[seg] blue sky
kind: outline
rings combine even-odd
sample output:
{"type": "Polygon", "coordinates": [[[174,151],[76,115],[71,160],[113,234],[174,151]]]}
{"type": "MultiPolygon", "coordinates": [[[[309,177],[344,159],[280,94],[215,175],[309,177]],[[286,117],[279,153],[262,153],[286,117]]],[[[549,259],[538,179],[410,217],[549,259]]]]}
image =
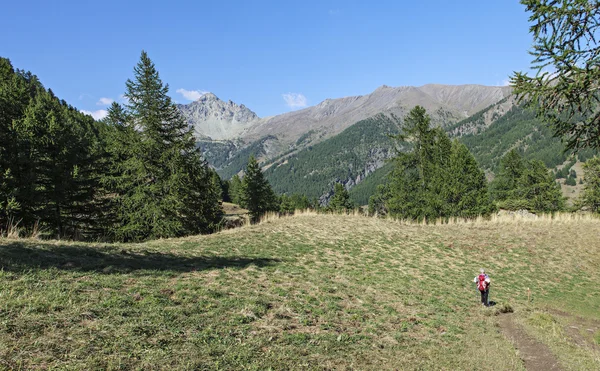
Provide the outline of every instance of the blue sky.
{"type": "Polygon", "coordinates": [[[164,82],[169,83],[171,96],[179,103],[187,103],[202,92],[211,91],[222,99],[243,103],[262,117],[281,113],[315,104],[327,98],[367,94],[380,86],[422,85],[427,83],[503,85],[514,70],[527,70],[531,59],[527,52],[532,40],[528,32],[527,14],[517,0],[485,1],[472,0],[384,1],[201,1],[46,1],[31,0],[26,2],[4,2],[0,16],[3,31],[0,43],[0,56],[9,57],[15,67],[31,71],[58,96],[80,109],[101,114],[111,100],[118,100],[142,50],[146,50],[158,69],[164,82]]]}

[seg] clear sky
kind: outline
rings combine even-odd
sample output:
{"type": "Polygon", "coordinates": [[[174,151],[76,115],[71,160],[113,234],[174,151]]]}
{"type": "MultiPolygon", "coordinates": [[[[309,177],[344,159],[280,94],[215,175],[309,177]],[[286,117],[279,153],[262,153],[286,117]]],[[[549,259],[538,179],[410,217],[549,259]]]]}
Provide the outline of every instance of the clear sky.
{"type": "Polygon", "coordinates": [[[185,1],[120,0],[86,1],[13,0],[4,2],[0,14],[0,56],[9,58],[15,67],[31,71],[59,97],[80,109],[101,114],[111,100],[118,100],[142,50],[146,50],[158,69],[164,82],[169,83],[171,96],[179,103],[187,103],[202,92],[211,91],[222,99],[243,103],[262,117],[281,113],[315,104],[327,98],[367,94],[383,84],[394,86],[409,85],[418,86],[429,83],[503,85],[514,70],[527,70],[531,59],[527,52],[532,41],[524,8],[517,0],[354,1],[350,0],[258,1],[207,0],[185,1]]]}

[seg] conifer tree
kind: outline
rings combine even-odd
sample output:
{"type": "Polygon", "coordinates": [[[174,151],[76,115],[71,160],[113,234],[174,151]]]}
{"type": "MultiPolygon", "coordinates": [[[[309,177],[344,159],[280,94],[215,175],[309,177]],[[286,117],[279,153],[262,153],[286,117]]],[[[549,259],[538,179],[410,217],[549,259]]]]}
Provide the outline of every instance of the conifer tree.
{"type": "Polygon", "coordinates": [[[476,217],[482,215],[488,215],[494,208],[489,195],[487,183],[484,172],[479,167],[474,157],[469,151],[465,145],[455,140],[452,144],[449,172],[445,189],[447,189],[446,197],[450,209],[448,213],[449,216],[469,217],[476,217]]]}
{"type": "Polygon", "coordinates": [[[284,215],[293,215],[296,209],[293,203],[293,200],[288,196],[284,194],[280,198],[280,207],[279,212],[284,215]]]}
{"type": "Polygon", "coordinates": [[[236,173],[229,182],[229,192],[232,203],[245,207],[243,200],[243,186],[240,178],[236,173]]]}
{"type": "Polygon", "coordinates": [[[542,162],[538,160],[534,160],[529,162],[523,174],[519,180],[515,194],[515,198],[528,201],[529,209],[535,212],[553,212],[563,210],[565,202],[562,194],[560,186],[542,162]]]}
{"type": "Polygon", "coordinates": [[[498,174],[490,186],[492,197],[495,200],[502,201],[513,197],[513,193],[516,189],[519,180],[525,171],[526,167],[525,163],[523,159],[515,149],[510,151],[501,159],[498,174]]]}
{"type": "Polygon", "coordinates": [[[345,187],[340,183],[336,183],[334,187],[334,194],[329,202],[328,209],[330,211],[341,213],[350,211],[350,210],[354,209],[354,206],[350,200],[349,194],[345,187]]]}
{"type": "Polygon", "coordinates": [[[252,222],[258,222],[261,216],[270,211],[277,211],[279,208],[278,201],[276,196],[267,180],[265,179],[260,167],[254,156],[250,156],[242,183],[243,195],[242,199],[244,207],[248,209],[252,222]]]}
{"type": "Polygon", "coordinates": [[[493,199],[498,202],[499,207],[512,210],[521,209],[526,209],[536,212],[552,212],[564,209],[564,199],[561,192],[560,187],[556,182],[553,175],[545,166],[541,161],[525,161],[516,151],[512,150],[502,158],[498,174],[491,185],[493,199]]]}
{"type": "Polygon", "coordinates": [[[163,84],[153,62],[143,50],[140,60],[134,69],[134,79],[126,82],[125,98],[129,101],[124,108],[114,103],[109,110],[108,123],[113,126],[112,134],[111,156],[118,171],[105,180],[108,188],[116,195],[113,204],[117,206],[115,236],[122,240],[139,240],[209,232],[215,228],[221,217],[219,194],[210,182],[212,174],[195,144],[191,128],[184,121],[168,94],[168,85],[163,84]]]}
{"type": "Polygon", "coordinates": [[[600,212],[600,157],[594,157],[586,162],[583,166],[584,170],[584,190],[580,200],[580,204],[587,207],[594,212],[600,212]]]}
{"type": "Polygon", "coordinates": [[[416,106],[407,116],[402,133],[395,138],[410,146],[409,151],[401,153],[395,158],[396,165],[388,177],[388,184],[378,187],[378,193],[370,199],[370,212],[380,215],[388,214],[395,217],[417,220],[456,216],[465,217],[472,217],[480,215],[488,215],[493,209],[489,196],[484,174],[479,168],[474,158],[464,145],[451,141],[442,129],[431,127],[430,118],[422,107],[416,106]]]}

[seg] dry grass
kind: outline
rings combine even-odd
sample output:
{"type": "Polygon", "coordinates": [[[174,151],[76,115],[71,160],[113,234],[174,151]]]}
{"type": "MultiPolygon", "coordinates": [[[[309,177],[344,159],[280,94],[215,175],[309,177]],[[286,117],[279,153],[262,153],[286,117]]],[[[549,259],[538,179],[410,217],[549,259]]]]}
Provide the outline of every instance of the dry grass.
{"type": "MultiPolygon", "coordinates": [[[[496,330],[496,310],[481,309],[471,280],[481,266],[486,268],[493,278],[491,300],[512,307],[530,330],[538,331],[527,319],[531,313],[553,308],[595,320],[600,301],[596,284],[600,279],[599,222],[594,216],[573,214],[527,220],[504,217],[423,225],[354,215],[321,215],[304,211],[292,217],[267,216],[261,223],[212,235],[162,240],[132,245],[116,245],[4,240],[0,244],[0,296],[0,368],[152,369],[522,369],[522,365],[511,344],[496,330]],[[481,365],[481,344],[485,344],[487,364],[481,365]],[[527,299],[527,288],[533,293],[531,303],[527,299]]],[[[597,365],[596,354],[587,352],[582,363],[597,365]]],[[[568,369],[572,357],[559,357],[568,369]]],[[[567,352],[569,348],[557,346],[552,351],[567,352]]],[[[539,341],[545,341],[546,330],[542,327],[539,341]]]]}

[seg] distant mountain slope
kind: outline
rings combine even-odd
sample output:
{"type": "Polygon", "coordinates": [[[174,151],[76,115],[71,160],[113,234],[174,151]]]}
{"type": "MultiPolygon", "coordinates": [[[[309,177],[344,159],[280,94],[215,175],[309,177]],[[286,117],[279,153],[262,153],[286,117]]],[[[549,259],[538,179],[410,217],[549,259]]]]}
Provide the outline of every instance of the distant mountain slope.
{"type": "Polygon", "coordinates": [[[372,172],[384,165],[386,160],[395,154],[394,143],[387,135],[399,133],[401,120],[393,115],[380,114],[372,118],[361,121],[350,127],[338,135],[268,165],[265,175],[275,190],[280,193],[299,193],[304,194],[311,198],[320,198],[323,203],[331,194],[334,183],[339,182],[345,184],[347,188],[359,183],[372,172]]]}
{"type": "Polygon", "coordinates": [[[276,136],[283,143],[293,143],[303,134],[309,131],[324,133],[326,137],[332,136],[344,130],[355,123],[380,113],[392,114],[402,117],[417,104],[426,108],[435,120],[445,124],[458,121],[500,100],[510,94],[510,88],[504,87],[491,87],[475,85],[448,86],[444,85],[427,85],[420,87],[390,87],[383,85],[369,95],[332,99],[328,99],[315,106],[265,119],[252,126],[244,135],[244,139],[258,139],[268,135],[276,136]]]}
{"type": "Polygon", "coordinates": [[[185,118],[196,130],[198,137],[203,139],[210,138],[214,140],[242,140],[248,143],[270,135],[276,136],[280,141],[288,144],[294,142],[305,133],[312,130],[331,136],[340,132],[357,122],[380,113],[395,114],[401,116],[417,104],[425,107],[435,119],[440,119],[447,123],[463,119],[492,104],[497,102],[510,94],[510,88],[475,85],[460,85],[456,86],[433,84],[417,87],[406,86],[400,87],[391,87],[384,85],[367,95],[324,100],[317,105],[300,110],[261,119],[253,112],[244,106],[231,102],[224,102],[211,93],[205,94],[198,100],[187,105],[179,106],[185,118]]]}
{"type": "Polygon", "coordinates": [[[252,111],[243,105],[239,105],[231,101],[227,102],[222,101],[212,93],[207,93],[195,101],[187,105],[177,105],[190,126],[193,126],[197,138],[202,139],[210,138],[214,140],[222,140],[236,138],[243,134],[243,132],[259,120],[258,116],[252,111]]]}
{"type": "MultiPolygon", "coordinates": [[[[496,104],[492,105],[470,117],[446,128],[451,136],[457,138],[466,145],[473,154],[482,168],[492,177],[497,168],[501,158],[512,149],[517,149],[527,160],[541,160],[548,168],[553,169],[559,168],[573,153],[565,152],[565,148],[560,139],[553,136],[553,131],[542,121],[536,118],[534,112],[517,105],[513,97],[507,97],[496,104]]],[[[374,194],[377,186],[385,181],[385,177],[392,167],[392,163],[370,174],[361,184],[350,190],[351,198],[360,204],[366,204],[370,195],[374,194]]],[[[593,156],[597,152],[590,150],[583,150],[578,153],[579,160],[584,161],[593,156]]]]}
{"type": "Polygon", "coordinates": [[[297,153],[337,135],[358,122],[382,113],[389,116],[402,117],[416,105],[424,106],[430,114],[434,123],[445,127],[456,123],[467,116],[504,98],[510,93],[510,88],[473,85],[450,86],[433,84],[420,87],[394,87],[383,86],[368,95],[335,99],[328,99],[313,107],[276,116],[261,119],[243,105],[238,105],[232,102],[225,103],[212,94],[206,94],[199,100],[188,105],[179,106],[182,112],[190,124],[194,126],[199,143],[209,163],[216,168],[223,177],[228,178],[241,170],[247,161],[249,155],[253,154],[266,163],[297,153]]]}

